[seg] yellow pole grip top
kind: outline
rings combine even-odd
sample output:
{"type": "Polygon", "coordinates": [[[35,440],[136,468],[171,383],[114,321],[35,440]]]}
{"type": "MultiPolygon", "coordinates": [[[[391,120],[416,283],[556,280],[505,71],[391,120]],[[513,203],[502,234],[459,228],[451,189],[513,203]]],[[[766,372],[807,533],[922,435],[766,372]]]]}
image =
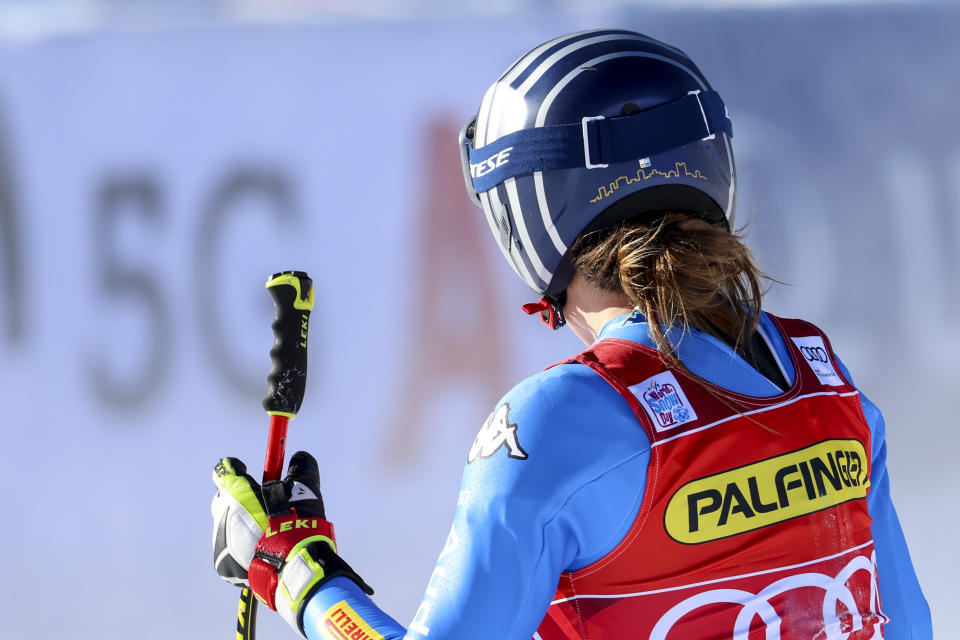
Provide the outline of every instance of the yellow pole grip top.
{"type": "Polygon", "coordinates": [[[292,286],[296,292],[293,304],[294,308],[298,310],[312,311],[315,300],[315,290],[311,283],[306,297],[301,290],[301,278],[291,272],[286,272],[271,277],[266,284],[266,288],[271,288],[284,285],[292,286]]]}

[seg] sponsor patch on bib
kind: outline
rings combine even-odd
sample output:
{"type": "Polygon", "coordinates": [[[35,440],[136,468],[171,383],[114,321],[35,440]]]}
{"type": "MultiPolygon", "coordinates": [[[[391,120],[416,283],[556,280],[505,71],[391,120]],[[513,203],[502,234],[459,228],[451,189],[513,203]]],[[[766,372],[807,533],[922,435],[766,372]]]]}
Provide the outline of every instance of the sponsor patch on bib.
{"type": "Polygon", "coordinates": [[[798,348],[803,358],[811,368],[821,383],[828,386],[844,386],[844,382],[835,369],[831,358],[822,338],[818,335],[809,337],[791,338],[798,348]]]}
{"type": "Polygon", "coordinates": [[[697,415],[672,372],[668,371],[656,375],[638,384],[631,386],[630,389],[639,400],[641,405],[653,422],[655,428],[659,433],[697,420],[697,415]]]}
{"type": "Polygon", "coordinates": [[[790,452],[687,482],[671,496],[665,512],[664,525],[669,536],[682,544],[698,544],[728,537],[820,511],[856,499],[864,498],[870,485],[868,473],[866,448],[860,441],[853,439],[830,439],[790,452]]]}

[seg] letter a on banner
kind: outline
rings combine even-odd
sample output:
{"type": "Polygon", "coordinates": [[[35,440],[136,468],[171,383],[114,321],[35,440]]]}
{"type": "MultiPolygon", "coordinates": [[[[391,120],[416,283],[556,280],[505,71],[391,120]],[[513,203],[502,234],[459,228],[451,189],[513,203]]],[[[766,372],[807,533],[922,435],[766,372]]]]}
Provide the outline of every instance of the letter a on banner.
{"type": "MultiPolygon", "coordinates": [[[[507,378],[506,340],[499,314],[489,311],[500,307],[489,254],[484,250],[492,245],[480,211],[471,204],[463,189],[463,180],[455,143],[460,129],[449,122],[433,119],[425,136],[425,161],[420,174],[423,178],[422,209],[418,217],[420,246],[416,248],[419,264],[412,280],[415,293],[410,301],[412,334],[405,379],[400,385],[401,398],[386,452],[391,467],[407,465],[430,428],[427,422],[431,407],[437,405],[452,383],[476,390],[479,398],[490,404],[505,391],[507,378]]],[[[463,420],[464,428],[475,429],[474,421],[463,420]]]]}

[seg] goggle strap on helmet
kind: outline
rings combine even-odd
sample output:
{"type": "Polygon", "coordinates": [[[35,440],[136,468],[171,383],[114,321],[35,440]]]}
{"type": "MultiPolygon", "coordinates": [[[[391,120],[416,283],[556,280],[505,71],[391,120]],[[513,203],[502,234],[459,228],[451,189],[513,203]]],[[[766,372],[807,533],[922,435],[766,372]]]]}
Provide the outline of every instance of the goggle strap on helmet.
{"type": "Polygon", "coordinates": [[[540,313],[541,322],[556,331],[567,324],[562,310],[566,300],[566,291],[557,296],[549,295],[544,296],[541,300],[535,303],[529,303],[522,305],[522,310],[529,315],[540,313]]]}
{"type": "Polygon", "coordinates": [[[732,125],[721,97],[714,91],[692,91],[678,100],[630,115],[607,118],[600,116],[584,117],[581,122],[530,128],[510,133],[476,150],[468,136],[461,136],[465,180],[469,175],[474,194],[484,192],[511,178],[540,171],[580,168],[596,168],[630,160],[639,160],[700,140],[711,140],[720,132],[732,137],[732,125]]]}

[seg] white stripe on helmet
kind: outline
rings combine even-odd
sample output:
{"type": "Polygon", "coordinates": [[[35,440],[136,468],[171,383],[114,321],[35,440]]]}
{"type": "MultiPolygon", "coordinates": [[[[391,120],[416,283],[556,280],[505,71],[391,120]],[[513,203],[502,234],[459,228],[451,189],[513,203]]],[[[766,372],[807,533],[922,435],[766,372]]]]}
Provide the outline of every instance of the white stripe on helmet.
{"type": "Polygon", "coordinates": [[[735,232],[735,212],[734,208],[735,204],[735,193],[736,181],[733,155],[728,136],[721,135],[726,150],[729,169],[730,183],[728,194],[728,200],[724,212],[731,232],[735,232]]]}
{"type": "Polygon", "coordinates": [[[541,171],[534,172],[534,184],[537,198],[538,206],[544,226],[556,249],[561,256],[566,253],[567,247],[562,240],[557,232],[555,223],[550,215],[543,183],[543,176],[541,171]]]}
{"type": "Polygon", "coordinates": [[[525,252],[537,274],[541,279],[544,285],[548,284],[551,280],[553,273],[547,270],[540,259],[535,247],[531,240],[524,220],[516,185],[516,178],[510,178],[504,182],[511,208],[513,220],[521,241],[526,249],[525,252]]]}
{"type": "Polygon", "coordinates": [[[494,236],[494,238],[503,256],[517,274],[523,277],[515,265],[513,259],[508,250],[500,241],[501,233],[499,226],[499,222],[493,212],[492,203],[490,199],[490,193],[496,190],[491,190],[480,194],[480,198],[482,202],[486,220],[494,236]]]}
{"type": "Polygon", "coordinates": [[[497,87],[500,85],[498,81],[489,87],[481,103],[480,109],[478,113],[474,132],[473,145],[475,149],[480,147],[486,144],[486,132],[489,122],[489,114],[492,103],[493,96],[497,87]]]}
{"type": "Polygon", "coordinates": [[[501,85],[509,86],[513,81],[529,68],[530,64],[544,51],[555,45],[578,36],[585,32],[581,32],[559,37],[541,45],[516,61],[510,70],[506,73],[488,89],[481,104],[481,108],[478,116],[474,138],[474,149],[479,148],[488,143],[491,127],[491,123],[499,121],[499,110],[502,106],[498,104],[498,112],[495,117],[491,117],[491,109],[495,101],[496,89],[501,85]],[[517,63],[525,58],[529,60],[528,64],[521,65],[517,63]]]}
{"type": "MultiPolygon", "coordinates": [[[[507,258],[508,262],[520,278],[532,288],[541,292],[545,287],[545,283],[540,283],[538,278],[531,273],[522,259],[522,255],[514,255],[515,250],[512,244],[505,248],[499,241],[499,231],[497,231],[498,244],[507,258]]],[[[495,187],[484,194],[489,198],[488,205],[500,211],[504,208],[499,195],[499,187],[495,187]]],[[[516,214],[512,217],[516,220],[516,214]]]]}
{"type": "MultiPolygon", "coordinates": [[[[642,36],[623,33],[615,33],[577,41],[557,51],[541,63],[523,82],[518,89],[521,93],[526,94],[535,83],[558,63],[569,55],[589,46],[600,43],[617,40],[626,41],[637,41],[660,45],[658,41],[642,36]]],[[[589,65],[588,62],[578,66],[578,70],[580,66],[589,65]]]]}

